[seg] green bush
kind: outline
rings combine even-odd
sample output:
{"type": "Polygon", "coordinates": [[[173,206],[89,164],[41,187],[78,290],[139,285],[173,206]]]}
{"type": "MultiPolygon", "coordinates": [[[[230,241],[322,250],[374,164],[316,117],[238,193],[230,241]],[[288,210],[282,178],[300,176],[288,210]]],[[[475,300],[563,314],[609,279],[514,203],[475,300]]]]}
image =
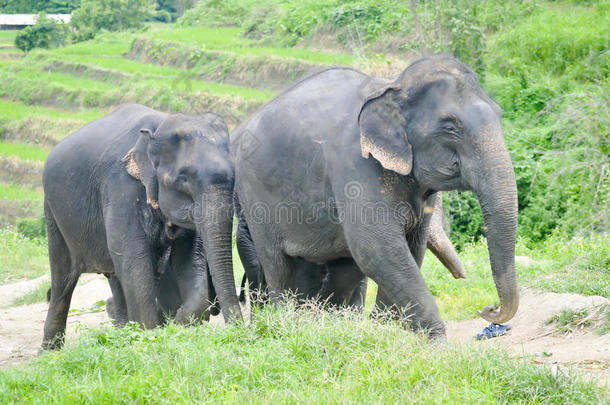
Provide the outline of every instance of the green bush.
{"type": "Polygon", "coordinates": [[[183,15],[186,10],[194,6],[196,0],[156,0],[157,6],[157,13],[154,17],[154,19],[159,21],[166,22],[171,22],[183,15]]]}
{"type": "Polygon", "coordinates": [[[68,30],[66,25],[62,23],[57,23],[53,20],[47,17],[45,13],[38,14],[36,25],[27,27],[19,32],[15,38],[15,46],[24,52],[28,52],[35,48],[50,48],[64,45],[68,34],[68,30]]]}
{"type": "Polygon", "coordinates": [[[41,238],[46,238],[47,234],[47,230],[46,221],[44,217],[37,218],[26,218],[17,220],[16,228],[18,233],[30,239],[41,238]]]}
{"type": "Polygon", "coordinates": [[[81,0],[0,0],[0,13],[13,14],[19,14],[28,13],[26,14],[45,12],[55,14],[68,14],[79,7],[80,7],[81,0]]]}
{"type": "Polygon", "coordinates": [[[73,39],[78,42],[87,40],[93,38],[100,30],[117,31],[142,28],[146,19],[150,17],[154,8],[152,0],[83,0],[82,5],[78,10],[74,11],[70,24],[73,30],[73,39]]]}

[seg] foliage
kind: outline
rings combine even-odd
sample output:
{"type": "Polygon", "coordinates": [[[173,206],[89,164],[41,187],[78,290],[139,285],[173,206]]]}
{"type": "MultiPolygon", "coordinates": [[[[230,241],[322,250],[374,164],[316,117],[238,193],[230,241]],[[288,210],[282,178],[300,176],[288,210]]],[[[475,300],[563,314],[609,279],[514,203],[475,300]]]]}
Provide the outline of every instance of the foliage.
{"type": "Polygon", "coordinates": [[[27,365],[0,371],[0,399],[3,403],[35,401],[38,397],[54,403],[76,402],[99,402],[100,398],[109,403],[140,402],[171,403],[233,403],[246,401],[254,403],[339,403],[352,402],[375,403],[382,398],[387,403],[404,402],[406,391],[412,403],[479,403],[484,402],[537,403],[604,403],[608,396],[603,387],[577,376],[551,373],[550,368],[512,359],[507,353],[495,347],[436,345],[427,344],[395,323],[376,322],[351,312],[327,312],[315,307],[298,309],[291,303],[255,309],[250,323],[182,327],[171,323],[164,328],[145,331],[132,323],[121,329],[109,328],[82,333],[77,344],[70,340],[65,350],[43,354],[27,365]]]}
{"type": "Polygon", "coordinates": [[[31,14],[43,12],[54,14],[69,14],[80,6],[81,0],[0,0],[0,13],[9,14],[31,14]]]}
{"type": "Polygon", "coordinates": [[[15,280],[34,278],[49,273],[47,239],[39,238],[31,239],[9,228],[0,228],[0,284],[4,284],[17,281],[15,280]]]}
{"type": "Polygon", "coordinates": [[[557,328],[560,332],[564,333],[570,331],[569,326],[573,326],[582,325],[586,327],[591,325],[592,321],[587,319],[590,313],[586,310],[576,311],[572,309],[566,309],[546,320],[546,325],[553,324],[557,324],[557,328]]]}
{"type": "Polygon", "coordinates": [[[37,218],[25,218],[18,220],[16,226],[17,232],[26,237],[30,239],[39,238],[46,238],[47,234],[47,227],[46,222],[44,216],[37,218]]]}
{"type": "Polygon", "coordinates": [[[35,48],[49,48],[61,46],[65,43],[68,33],[68,29],[66,25],[62,23],[58,23],[47,17],[44,12],[38,15],[35,26],[29,26],[20,31],[15,38],[15,46],[26,53],[35,48]]]}
{"type": "Polygon", "coordinates": [[[84,41],[93,38],[100,30],[117,31],[121,31],[129,29],[138,29],[144,26],[145,19],[150,16],[154,8],[152,0],[83,0],[80,8],[73,13],[70,24],[73,30],[73,37],[75,41],[84,41]]]}
{"type": "Polygon", "coordinates": [[[262,2],[230,0],[226,1],[203,0],[183,16],[182,23],[186,25],[210,24],[215,25],[235,24],[244,28],[247,37],[278,42],[285,45],[292,46],[300,39],[311,35],[321,30],[337,30],[339,42],[354,48],[362,47],[365,41],[374,40],[384,33],[397,32],[407,27],[405,19],[408,10],[402,1],[394,0],[356,0],[348,1],[326,0],[311,0],[299,2],[268,0],[262,2]]]}
{"type": "Polygon", "coordinates": [[[493,42],[489,55],[489,73],[486,84],[505,111],[505,131],[509,148],[513,156],[519,191],[520,233],[535,241],[543,240],[560,227],[566,235],[593,232],[607,232],[610,228],[608,214],[608,200],[610,192],[610,115],[608,108],[608,75],[610,68],[608,45],[610,37],[610,28],[606,22],[610,16],[609,8],[600,5],[592,8],[573,7],[569,15],[558,9],[548,9],[533,15],[511,29],[503,31],[493,42]]]}
{"type": "Polygon", "coordinates": [[[157,20],[164,22],[170,22],[174,21],[178,18],[183,15],[185,11],[192,7],[195,4],[196,0],[156,0],[157,6],[157,13],[154,18],[157,20]]]}
{"type": "Polygon", "coordinates": [[[546,325],[555,324],[558,331],[562,333],[572,333],[577,330],[587,327],[591,327],[595,328],[598,334],[603,335],[610,331],[610,305],[606,304],[602,304],[589,310],[581,310],[565,309],[545,321],[546,325]]]}

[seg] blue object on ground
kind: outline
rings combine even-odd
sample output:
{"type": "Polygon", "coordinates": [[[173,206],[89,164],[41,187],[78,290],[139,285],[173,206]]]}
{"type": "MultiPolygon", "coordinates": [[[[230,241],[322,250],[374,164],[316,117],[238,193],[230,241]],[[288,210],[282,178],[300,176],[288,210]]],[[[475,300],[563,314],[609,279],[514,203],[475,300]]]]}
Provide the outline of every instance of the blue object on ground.
{"type": "Polygon", "coordinates": [[[508,324],[504,325],[492,323],[484,328],[481,332],[476,335],[476,340],[480,340],[493,338],[501,336],[505,334],[512,329],[512,325],[508,324]]]}

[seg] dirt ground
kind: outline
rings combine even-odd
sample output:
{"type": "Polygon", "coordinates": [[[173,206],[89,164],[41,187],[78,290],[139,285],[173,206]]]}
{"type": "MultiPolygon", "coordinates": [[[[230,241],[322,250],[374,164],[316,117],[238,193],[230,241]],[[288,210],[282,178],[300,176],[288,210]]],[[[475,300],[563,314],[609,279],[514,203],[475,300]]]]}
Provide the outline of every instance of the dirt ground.
{"type": "MultiPolygon", "coordinates": [[[[577,311],[588,309],[589,313],[594,313],[600,306],[610,304],[610,300],[602,297],[587,297],[575,294],[558,294],[522,289],[519,312],[511,322],[513,329],[505,336],[473,344],[504,346],[516,356],[533,363],[549,366],[553,372],[570,373],[573,369],[610,384],[610,333],[601,336],[587,328],[578,328],[573,333],[561,334],[554,325],[546,325],[545,321],[562,310],[567,308],[577,311]]],[[[47,309],[47,303],[41,303],[17,307],[7,307],[16,298],[36,287],[45,277],[36,279],[0,286],[0,369],[27,362],[37,355],[42,338],[42,332],[47,309]]],[[[108,284],[103,276],[87,275],[82,277],[74,293],[68,320],[67,339],[74,340],[83,329],[81,325],[92,327],[110,324],[105,311],[95,304],[111,295],[108,284]]],[[[453,343],[462,344],[475,342],[473,336],[488,324],[482,318],[465,321],[448,323],[448,340],[453,343]]],[[[220,317],[216,317],[215,322],[221,322],[220,317]]]]}

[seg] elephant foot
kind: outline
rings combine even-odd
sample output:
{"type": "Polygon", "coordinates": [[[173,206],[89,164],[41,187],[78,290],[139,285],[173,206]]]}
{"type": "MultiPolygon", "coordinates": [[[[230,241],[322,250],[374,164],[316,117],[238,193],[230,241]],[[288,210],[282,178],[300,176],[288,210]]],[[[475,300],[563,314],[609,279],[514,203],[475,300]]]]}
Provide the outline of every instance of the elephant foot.
{"type": "Polygon", "coordinates": [[[108,316],[112,322],[115,327],[120,328],[124,327],[127,323],[127,317],[122,315],[118,313],[118,310],[115,305],[113,297],[111,297],[106,300],[106,309],[108,316]]]}

